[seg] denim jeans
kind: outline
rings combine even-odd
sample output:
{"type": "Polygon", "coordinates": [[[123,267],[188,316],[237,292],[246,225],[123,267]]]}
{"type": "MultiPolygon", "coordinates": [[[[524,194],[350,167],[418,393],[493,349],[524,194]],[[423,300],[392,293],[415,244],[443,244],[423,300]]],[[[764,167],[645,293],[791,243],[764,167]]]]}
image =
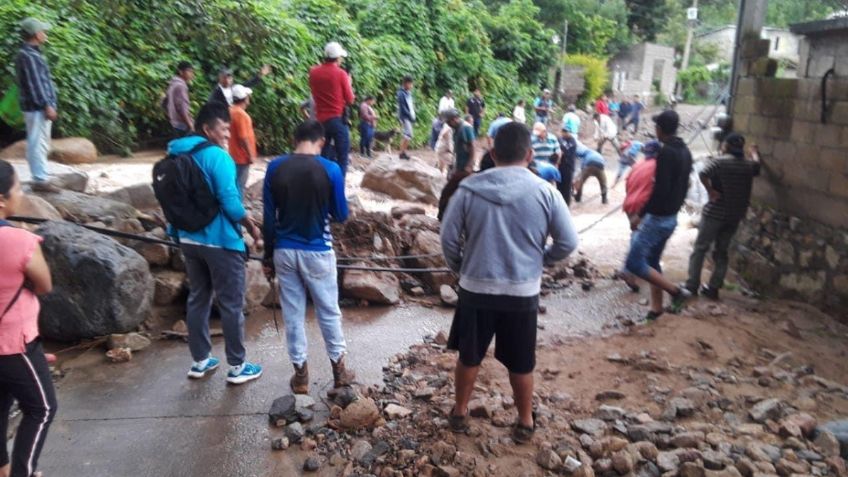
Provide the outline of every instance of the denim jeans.
{"type": "Polygon", "coordinates": [[[628,272],[641,278],[646,278],[651,268],[661,273],[660,259],[666,243],[675,230],[677,223],[677,215],[657,216],[648,213],[643,219],[636,232],[632,236],[630,249],[626,260],[625,267],[628,272]]]}
{"type": "Polygon", "coordinates": [[[338,291],[335,251],[318,252],[292,249],[276,249],[274,255],[275,269],[280,289],[282,312],[285,325],[288,352],[293,365],[302,366],[307,360],[307,339],[305,328],[307,293],[311,296],[314,305],[316,317],[323,337],[327,354],[332,361],[337,361],[346,353],[346,344],[341,325],[341,312],[338,302],[338,291]]]}
{"type": "Polygon", "coordinates": [[[322,156],[328,159],[335,161],[341,168],[343,175],[346,175],[349,160],[350,138],[350,133],[349,128],[345,123],[341,117],[329,119],[323,123],[325,130],[325,144],[322,150],[322,156]]]}
{"type": "Polygon", "coordinates": [[[537,114],[534,119],[536,123],[541,123],[547,126],[548,124],[548,117],[547,115],[543,116],[537,114]]]}
{"type": "Polygon", "coordinates": [[[360,137],[360,153],[370,155],[371,151],[372,141],[374,136],[375,130],[374,126],[367,123],[362,122],[359,127],[360,137]]]}
{"type": "Polygon", "coordinates": [[[186,315],[189,338],[189,348],[194,361],[201,361],[210,356],[212,345],[210,337],[209,322],[213,297],[217,297],[224,338],[227,363],[232,366],[239,366],[245,361],[244,332],[244,316],[243,312],[246,278],[244,254],[224,249],[183,243],[180,247],[184,255],[186,268],[190,286],[186,315]]]}
{"type": "Polygon", "coordinates": [[[26,156],[30,169],[33,180],[37,182],[46,182],[49,178],[47,167],[47,160],[50,144],[52,121],[48,120],[43,111],[28,111],[24,113],[27,135],[27,145],[26,156]]]}
{"type": "Polygon", "coordinates": [[[709,287],[715,290],[721,290],[727,272],[729,259],[728,252],[732,239],[739,225],[739,221],[723,221],[706,216],[702,216],[697,237],[690,258],[687,285],[688,290],[698,290],[701,283],[701,274],[705,255],[714,243],[713,255],[714,269],[709,282],[709,287]]]}

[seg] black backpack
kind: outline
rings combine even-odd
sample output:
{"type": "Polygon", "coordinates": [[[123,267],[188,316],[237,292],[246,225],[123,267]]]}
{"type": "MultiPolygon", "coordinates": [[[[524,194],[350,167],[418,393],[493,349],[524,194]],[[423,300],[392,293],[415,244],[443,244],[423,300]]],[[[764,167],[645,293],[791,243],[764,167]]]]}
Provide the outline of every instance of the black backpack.
{"type": "Polygon", "coordinates": [[[202,150],[215,145],[208,141],[203,141],[186,153],[176,154],[169,154],[163,159],[157,162],[153,167],[152,184],[156,198],[162,208],[168,222],[177,229],[192,232],[199,231],[208,225],[220,213],[220,205],[207,182],[201,169],[192,156],[202,150]]]}

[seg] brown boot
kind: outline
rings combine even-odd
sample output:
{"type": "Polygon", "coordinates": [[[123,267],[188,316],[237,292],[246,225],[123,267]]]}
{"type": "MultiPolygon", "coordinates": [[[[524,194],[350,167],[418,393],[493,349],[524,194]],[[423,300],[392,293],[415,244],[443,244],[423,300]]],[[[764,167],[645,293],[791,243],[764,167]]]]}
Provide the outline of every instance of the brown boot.
{"type": "Polygon", "coordinates": [[[352,385],[355,379],[355,374],[353,371],[347,370],[344,361],[343,355],[337,362],[331,362],[334,380],[334,388],[339,388],[352,385]]]}
{"type": "Polygon", "coordinates": [[[309,378],[307,363],[305,363],[300,367],[294,365],[295,371],[290,381],[290,385],[294,394],[308,394],[309,378]]]}

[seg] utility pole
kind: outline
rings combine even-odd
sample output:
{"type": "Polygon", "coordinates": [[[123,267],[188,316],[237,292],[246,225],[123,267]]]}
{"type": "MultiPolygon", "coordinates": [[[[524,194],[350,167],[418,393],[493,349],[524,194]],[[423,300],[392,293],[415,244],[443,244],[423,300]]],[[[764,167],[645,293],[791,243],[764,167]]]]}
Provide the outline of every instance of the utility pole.
{"type": "Polygon", "coordinates": [[[558,68],[555,77],[554,101],[559,101],[561,92],[564,88],[563,72],[565,65],[565,60],[567,49],[568,20],[564,20],[564,24],[563,33],[560,42],[560,54],[559,61],[556,63],[558,68]]]}
{"type": "Polygon", "coordinates": [[[695,27],[697,26],[697,16],[698,0],[694,0],[691,8],[687,14],[687,19],[688,27],[686,44],[685,45],[683,57],[681,65],[681,70],[688,68],[690,58],[693,39],[695,27]],[[694,11],[694,17],[690,12],[694,11]]]}
{"type": "Polygon", "coordinates": [[[567,18],[564,22],[564,26],[562,39],[561,44],[561,57],[563,62],[564,62],[567,49],[567,40],[568,28],[569,24],[567,18]]]}

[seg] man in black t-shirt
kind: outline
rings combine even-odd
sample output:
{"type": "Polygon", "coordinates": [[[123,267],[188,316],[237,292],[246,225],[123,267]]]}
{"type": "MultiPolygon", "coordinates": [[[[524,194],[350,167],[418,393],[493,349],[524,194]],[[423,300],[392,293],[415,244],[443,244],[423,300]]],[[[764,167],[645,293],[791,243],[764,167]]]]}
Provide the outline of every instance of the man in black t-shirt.
{"type": "Polygon", "coordinates": [[[480,88],[474,89],[473,96],[467,101],[466,108],[466,113],[472,116],[473,120],[473,126],[475,134],[475,137],[479,137],[479,132],[482,119],[485,114],[485,102],[479,89],[480,88]]]}

